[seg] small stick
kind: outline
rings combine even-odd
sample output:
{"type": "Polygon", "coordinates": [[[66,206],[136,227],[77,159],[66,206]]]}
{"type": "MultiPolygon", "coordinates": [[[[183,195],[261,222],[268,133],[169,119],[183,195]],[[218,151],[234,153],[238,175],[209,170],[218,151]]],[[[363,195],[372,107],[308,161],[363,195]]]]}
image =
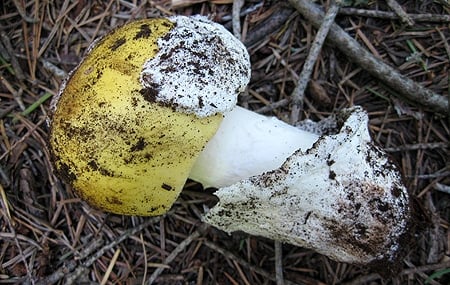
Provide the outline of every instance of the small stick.
{"type": "Polygon", "coordinates": [[[284,285],[283,269],[282,254],[282,242],[280,241],[275,240],[274,242],[275,254],[275,266],[276,280],[276,284],[279,285],[284,285]]]}
{"type": "Polygon", "coordinates": [[[250,32],[246,34],[246,37],[243,43],[249,48],[256,44],[262,40],[267,38],[270,34],[274,33],[282,27],[288,21],[290,16],[296,12],[292,8],[285,5],[280,5],[271,15],[271,16],[256,25],[250,32]]]}
{"type": "MultiPolygon", "coordinates": [[[[395,20],[399,18],[399,17],[396,13],[388,11],[372,10],[361,9],[353,8],[340,8],[339,15],[359,16],[395,20]]],[[[442,23],[450,22],[450,15],[428,14],[407,14],[409,18],[416,22],[444,22],[442,23]]]]}
{"type": "Polygon", "coordinates": [[[241,40],[241,32],[240,13],[242,6],[243,8],[244,2],[243,0],[235,0],[234,2],[233,0],[232,13],[232,24],[233,34],[237,39],[241,40]]]}
{"type": "Polygon", "coordinates": [[[20,81],[24,80],[25,78],[22,68],[21,68],[17,58],[16,57],[14,48],[13,48],[9,38],[5,32],[1,30],[0,34],[1,42],[4,44],[1,46],[5,48],[5,53],[10,57],[4,59],[8,60],[9,59],[17,79],[20,81]]]}
{"type": "MultiPolygon", "coordinates": [[[[436,29],[440,36],[443,42],[445,50],[446,50],[448,59],[449,59],[450,62],[450,46],[446,38],[442,32],[441,33],[440,29],[436,28],[436,29]]],[[[448,76],[448,70],[447,73],[447,77],[448,83],[447,94],[448,102],[450,102],[450,76],[448,76]]],[[[448,116],[447,121],[448,126],[450,129],[450,116],[448,116]]],[[[448,114],[450,114],[450,103],[448,106],[448,114]]]]}
{"type": "MultiPolygon", "coordinates": [[[[74,259],[71,260],[67,262],[66,262],[60,267],[50,275],[43,278],[36,283],[36,285],[44,285],[57,283],[59,281],[65,276],[66,276],[68,272],[75,270],[78,262],[74,259]]],[[[98,248],[103,244],[103,240],[99,239],[97,239],[92,242],[86,247],[83,250],[80,254],[80,258],[88,255],[95,251],[98,248]]]]}
{"type": "Polygon", "coordinates": [[[270,105],[265,106],[260,108],[254,111],[257,113],[264,113],[272,111],[278,108],[283,107],[289,104],[290,100],[288,99],[282,99],[278,101],[270,104],[270,105]]]}
{"type": "Polygon", "coordinates": [[[19,14],[25,22],[32,24],[37,23],[38,21],[38,19],[35,19],[30,17],[26,15],[26,12],[24,7],[22,3],[22,1],[17,0],[13,0],[14,5],[15,5],[17,10],[19,14]]]}
{"type": "Polygon", "coordinates": [[[391,147],[385,148],[383,149],[387,152],[396,152],[407,151],[429,149],[433,149],[440,148],[444,149],[448,147],[448,143],[444,142],[437,142],[433,143],[426,143],[408,144],[400,145],[395,147],[391,147]]]}
{"type": "Polygon", "coordinates": [[[440,183],[436,183],[434,187],[435,190],[448,194],[450,194],[450,186],[440,183]]]}
{"type": "Polygon", "coordinates": [[[13,96],[18,105],[21,110],[25,110],[26,108],[22,98],[23,90],[21,86],[17,92],[12,85],[7,81],[5,77],[0,77],[0,81],[13,96]]]}
{"type": "Polygon", "coordinates": [[[333,0],[323,20],[315,38],[305,62],[297,84],[291,95],[291,106],[292,106],[290,118],[290,123],[295,124],[300,118],[300,112],[303,108],[304,92],[305,91],[311,76],[314,65],[321,50],[324,42],[337,14],[339,10],[339,5],[333,0]]]}
{"type": "Polygon", "coordinates": [[[145,285],[145,281],[147,276],[148,266],[148,261],[146,249],[143,236],[141,232],[140,234],[140,240],[142,244],[142,249],[144,260],[144,264],[145,262],[143,277],[142,281],[142,285],[145,285]]]}
{"type": "Polygon", "coordinates": [[[408,26],[413,26],[414,24],[414,22],[409,16],[403,9],[399,3],[398,5],[398,2],[394,0],[387,0],[387,3],[392,10],[400,17],[403,22],[407,23],[408,26]]]}
{"type": "Polygon", "coordinates": [[[101,285],[105,285],[108,281],[110,275],[119,256],[119,255],[121,252],[120,248],[117,248],[115,252],[104,275],[100,284],[101,285]]]}

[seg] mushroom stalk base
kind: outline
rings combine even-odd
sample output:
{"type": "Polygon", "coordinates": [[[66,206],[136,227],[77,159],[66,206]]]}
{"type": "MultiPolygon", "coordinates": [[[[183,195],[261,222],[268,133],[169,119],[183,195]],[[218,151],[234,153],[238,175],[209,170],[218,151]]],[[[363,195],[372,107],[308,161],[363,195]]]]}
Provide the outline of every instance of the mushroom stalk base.
{"type": "Polygon", "coordinates": [[[241,231],[313,249],[338,261],[360,264],[395,264],[403,237],[407,234],[410,215],[409,197],[398,170],[383,151],[372,143],[368,131],[368,116],[360,107],[345,110],[337,116],[339,132],[331,135],[322,135],[314,145],[305,151],[299,150],[287,159],[279,169],[252,177],[216,191],[219,201],[204,217],[204,221],[227,232],[241,231]]]}
{"type": "Polygon", "coordinates": [[[301,130],[272,117],[263,116],[240,107],[236,107],[224,115],[224,119],[215,135],[208,143],[198,158],[188,177],[200,183],[205,187],[214,187],[218,188],[228,186],[255,175],[276,169],[281,166],[286,159],[299,149],[306,151],[318,140],[319,136],[313,133],[301,130]]]}

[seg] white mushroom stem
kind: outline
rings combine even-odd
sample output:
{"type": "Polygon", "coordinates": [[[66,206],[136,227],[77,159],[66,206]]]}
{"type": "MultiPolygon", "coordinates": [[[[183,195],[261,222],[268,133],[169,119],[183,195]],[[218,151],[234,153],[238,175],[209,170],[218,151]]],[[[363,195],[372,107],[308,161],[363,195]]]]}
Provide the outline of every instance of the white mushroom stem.
{"type": "Polygon", "coordinates": [[[241,231],[313,249],[338,261],[360,264],[375,264],[385,266],[395,263],[400,251],[402,238],[407,234],[410,215],[408,192],[403,183],[398,170],[383,151],[372,143],[368,129],[368,116],[359,106],[342,111],[336,118],[338,129],[337,133],[319,137],[296,130],[298,136],[290,127],[284,132],[284,124],[269,123],[269,128],[258,115],[254,116],[240,109],[231,114],[234,118],[225,118],[225,125],[206,148],[190,177],[212,186],[232,184],[215,192],[220,201],[203,217],[206,222],[227,232],[241,231]],[[259,175],[244,177],[237,172],[253,173],[262,170],[259,175]],[[285,153],[289,156],[280,167],[276,167],[285,153]],[[296,147],[301,148],[292,155],[288,155],[296,147]],[[293,138],[293,145],[287,144],[288,138],[293,138]],[[226,178],[220,178],[222,172],[226,178]]]}
{"type": "Polygon", "coordinates": [[[299,149],[306,151],[319,139],[318,135],[292,126],[273,117],[264,116],[240,107],[236,107],[230,112],[225,114],[224,118],[216,134],[201,153],[190,173],[189,178],[201,183],[205,187],[214,187],[218,188],[232,185],[242,180],[280,167],[290,155],[299,149]]]}

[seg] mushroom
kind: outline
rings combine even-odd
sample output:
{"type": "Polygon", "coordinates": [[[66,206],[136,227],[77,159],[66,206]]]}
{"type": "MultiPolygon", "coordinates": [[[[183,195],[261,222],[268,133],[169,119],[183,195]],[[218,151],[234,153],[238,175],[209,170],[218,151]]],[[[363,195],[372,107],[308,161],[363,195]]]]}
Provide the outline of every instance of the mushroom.
{"type": "Polygon", "coordinates": [[[238,230],[312,248],[337,260],[355,263],[366,263],[378,260],[393,260],[398,250],[401,237],[406,233],[409,216],[408,194],[397,169],[382,150],[373,145],[368,134],[368,115],[359,107],[348,109],[327,122],[338,126],[339,131],[330,135],[330,128],[315,132],[307,131],[235,106],[238,94],[244,89],[250,78],[250,62],[245,47],[224,28],[202,17],[176,17],[140,20],[116,29],[94,43],[81,63],[71,74],[52,104],[49,144],[56,172],[76,190],[81,197],[99,209],[120,214],[149,216],[163,214],[172,206],[188,177],[210,187],[221,188],[216,192],[219,202],[204,215],[205,221],[227,232],[238,230]]]}
{"type": "Polygon", "coordinates": [[[115,29],[94,43],[82,61],[72,72],[52,103],[51,110],[49,143],[55,172],[76,190],[78,194],[96,208],[114,213],[145,216],[162,214],[169,210],[181,191],[193,164],[206,143],[215,133],[225,113],[236,105],[237,96],[246,86],[250,77],[250,65],[248,53],[242,43],[233,37],[225,28],[202,17],[178,17],[139,20],[115,29]]]}

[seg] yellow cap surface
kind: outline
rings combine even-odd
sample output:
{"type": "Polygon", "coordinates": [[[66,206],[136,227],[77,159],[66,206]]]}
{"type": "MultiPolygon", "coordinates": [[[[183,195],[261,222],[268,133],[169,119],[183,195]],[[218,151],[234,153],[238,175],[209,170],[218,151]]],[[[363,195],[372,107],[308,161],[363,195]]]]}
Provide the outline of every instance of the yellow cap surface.
{"type": "Polygon", "coordinates": [[[215,133],[222,119],[222,114],[200,119],[194,115],[175,112],[173,107],[159,105],[153,101],[151,91],[142,87],[139,79],[143,64],[158,52],[157,39],[168,33],[173,27],[173,23],[166,19],[147,19],[130,23],[113,31],[98,41],[67,81],[61,93],[52,117],[50,140],[50,147],[57,173],[76,190],[79,195],[94,207],[111,212],[121,214],[149,216],[162,214],[168,211],[178,196],[199,153],[207,142],[215,133]]]}

